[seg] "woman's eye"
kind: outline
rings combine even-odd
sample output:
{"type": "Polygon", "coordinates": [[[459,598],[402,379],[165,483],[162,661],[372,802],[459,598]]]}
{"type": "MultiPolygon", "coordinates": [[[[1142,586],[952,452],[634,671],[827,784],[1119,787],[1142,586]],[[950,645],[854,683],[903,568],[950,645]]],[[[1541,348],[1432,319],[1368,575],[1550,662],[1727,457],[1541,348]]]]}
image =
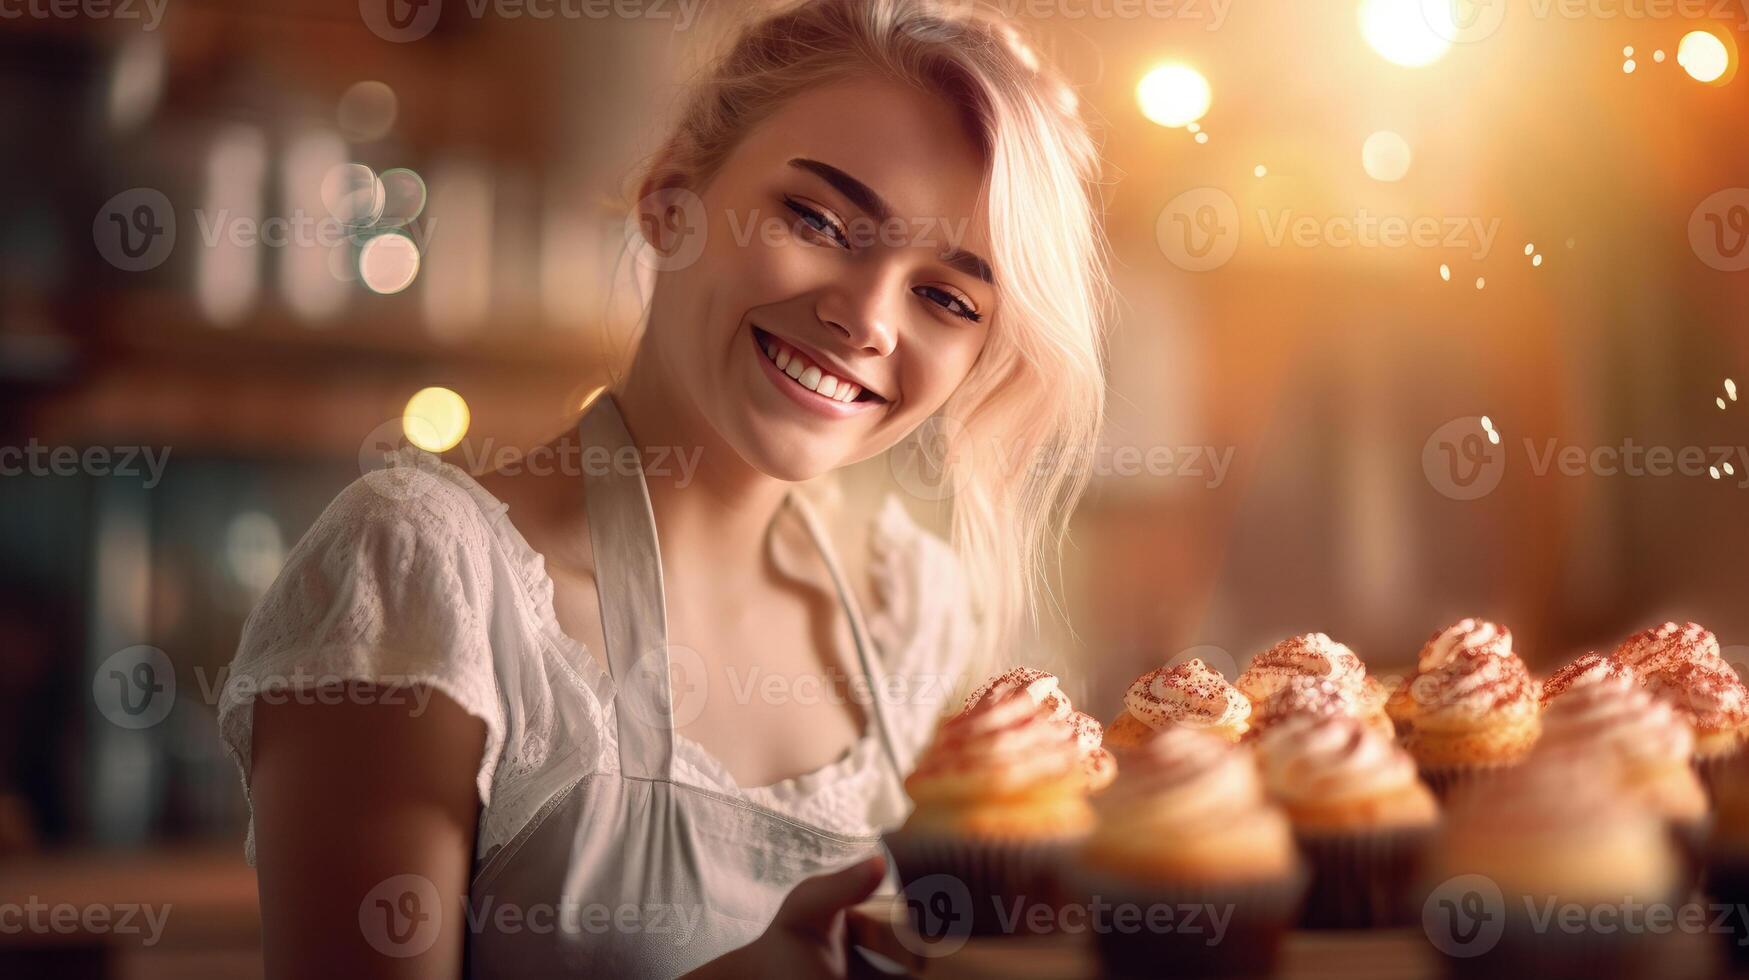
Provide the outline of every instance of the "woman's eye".
{"type": "Polygon", "coordinates": [[[827,236],[840,246],[849,247],[848,239],[841,229],[823,213],[793,199],[785,198],[784,203],[803,222],[817,233],[827,236]]]}
{"type": "Polygon", "coordinates": [[[953,314],[973,322],[980,322],[983,316],[972,308],[968,302],[956,294],[933,286],[924,286],[917,289],[918,294],[925,296],[953,314]]]}

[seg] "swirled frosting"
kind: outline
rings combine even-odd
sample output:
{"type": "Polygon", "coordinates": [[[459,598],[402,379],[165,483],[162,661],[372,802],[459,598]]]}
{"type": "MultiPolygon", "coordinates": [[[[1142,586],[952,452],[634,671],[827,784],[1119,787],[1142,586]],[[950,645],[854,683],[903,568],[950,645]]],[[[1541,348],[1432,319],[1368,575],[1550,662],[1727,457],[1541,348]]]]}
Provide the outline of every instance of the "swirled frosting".
{"type": "Polygon", "coordinates": [[[1017,691],[1024,692],[1050,717],[1065,720],[1072,729],[1081,754],[1081,762],[1091,789],[1102,789],[1115,776],[1116,764],[1109,752],[1103,746],[1103,726],[1091,716],[1074,709],[1070,700],[1060,689],[1060,682],[1054,674],[1032,667],[1016,666],[989,679],[967,698],[963,711],[970,711],[993,700],[1017,691]]]}
{"type": "Polygon", "coordinates": [[[1122,774],[1094,804],[1100,816],[1100,837],[1132,835],[1138,845],[1171,840],[1180,844],[1193,841],[1197,836],[1228,830],[1240,821],[1270,813],[1251,754],[1210,733],[1183,728],[1165,728],[1132,753],[1126,754],[1122,774]]]}
{"type": "Polygon", "coordinates": [[[1384,795],[1403,790],[1418,780],[1416,763],[1408,753],[1357,718],[1341,715],[1319,717],[1301,714],[1274,726],[1256,742],[1265,782],[1271,795],[1288,802],[1331,802],[1384,795]]]}
{"type": "Polygon", "coordinates": [[[1513,656],[1511,632],[1504,627],[1489,621],[1467,618],[1433,634],[1421,651],[1418,658],[1418,669],[1423,673],[1437,669],[1463,653],[1474,652],[1500,656],[1513,656]]]}
{"type": "Polygon", "coordinates": [[[1617,648],[1616,658],[1643,676],[1671,669],[1685,663],[1723,663],[1720,647],[1716,638],[1709,630],[1692,622],[1681,624],[1667,622],[1632,635],[1617,648]]]}
{"type": "Polygon", "coordinates": [[[1643,682],[1646,689],[1667,699],[1698,731],[1723,731],[1737,728],[1749,720],[1749,693],[1735,670],[1720,657],[1712,661],[1700,659],[1688,661],[1647,674],[1643,682]]]}
{"type": "Polygon", "coordinates": [[[1497,712],[1535,712],[1537,688],[1524,664],[1517,656],[1479,647],[1463,649],[1417,677],[1410,685],[1410,694],[1418,707],[1417,726],[1435,724],[1441,721],[1475,720],[1497,712]]]}
{"type": "Polygon", "coordinates": [[[1016,666],[987,680],[967,698],[963,710],[968,710],[992,698],[1016,689],[1025,691],[1054,717],[1067,718],[1073,709],[1068,697],[1061,692],[1058,678],[1050,673],[1033,667],[1016,666]]]}
{"type": "Polygon", "coordinates": [[[1235,683],[1236,687],[1255,702],[1262,702],[1282,689],[1293,677],[1326,678],[1344,687],[1358,691],[1367,675],[1364,664],[1348,647],[1321,633],[1309,633],[1285,639],[1253,657],[1235,683]]]}
{"type": "Polygon", "coordinates": [[[914,801],[929,797],[1016,793],[1082,773],[1084,767],[1081,737],[1068,717],[1060,717],[1040,702],[1023,686],[1003,686],[985,693],[961,712],[943,722],[921,755],[906,785],[914,801]]]}
{"type": "Polygon", "coordinates": [[[1116,763],[1110,752],[1103,747],[1103,726],[1091,716],[1081,711],[1072,711],[1068,719],[1075,734],[1083,768],[1087,776],[1090,791],[1102,790],[1116,776],[1116,763]]]}
{"type": "Polygon", "coordinates": [[[1554,672],[1542,685],[1539,699],[1545,707],[1568,690],[1580,688],[1611,679],[1624,678],[1631,682],[1636,678],[1635,672],[1615,656],[1594,652],[1587,652],[1554,672]]]}
{"type": "Polygon", "coordinates": [[[1320,718],[1331,717],[1357,717],[1365,708],[1362,696],[1358,691],[1327,678],[1308,676],[1297,676],[1289,679],[1271,695],[1256,706],[1250,720],[1252,731],[1258,733],[1272,729],[1288,719],[1303,716],[1320,718]]]}
{"type": "Polygon", "coordinates": [[[1624,667],[1586,682],[1573,684],[1549,703],[1542,716],[1542,735],[1536,752],[1561,751],[1572,747],[1607,751],[1624,760],[1636,762],[1670,762],[1685,765],[1694,749],[1694,736],[1688,722],[1663,700],[1641,687],[1624,667]]]}
{"type": "Polygon", "coordinates": [[[1175,726],[1195,728],[1229,728],[1242,731],[1252,710],[1251,701],[1216,671],[1199,658],[1192,658],[1172,666],[1159,668],[1137,678],[1125,694],[1124,704],[1129,713],[1156,731],[1175,726]]]}

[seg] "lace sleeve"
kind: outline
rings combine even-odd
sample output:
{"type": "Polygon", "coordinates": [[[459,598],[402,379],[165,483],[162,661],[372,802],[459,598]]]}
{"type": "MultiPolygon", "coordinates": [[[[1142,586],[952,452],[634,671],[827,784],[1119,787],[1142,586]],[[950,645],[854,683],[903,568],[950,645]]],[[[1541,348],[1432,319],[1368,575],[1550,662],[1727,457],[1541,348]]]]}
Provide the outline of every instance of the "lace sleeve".
{"type": "MultiPolygon", "coordinates": [[[[389,470],[364,476],[341,492],[291,552],[281,572],[248,617],[217,709],[221,734],[240,771],[247,796],[250,781],[253,705],[258,696],[294,694],[346,681],[366,681],[385,687],[419,684],[442,693],[486,725],[489,737],[476,780],[482,804],[489,802],[505,728],[488,634],[493,585],[486,532],[478,510],[460,487],[429,476],[410,494],[407,483],[389,484],[389,470]]],[[[252,819],[247,854],[254,862],[252,819]]]]}

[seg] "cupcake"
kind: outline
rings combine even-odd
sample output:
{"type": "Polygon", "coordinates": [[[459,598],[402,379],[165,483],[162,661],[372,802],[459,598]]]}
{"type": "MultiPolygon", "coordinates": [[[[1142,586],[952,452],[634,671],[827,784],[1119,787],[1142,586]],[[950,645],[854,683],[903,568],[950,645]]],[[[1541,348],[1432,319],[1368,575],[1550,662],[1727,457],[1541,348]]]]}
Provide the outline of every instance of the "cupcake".
{"type": "Polygon", "coordinates": [[[1423,910],[1423,927],[1459,976],[1613,977],[1650,975],[1665,936],[1624,928],[1623,923],[1652,904],[1675,905],[1678,864],[1662,820],[1598,776],[1587,756],[1551,751],[1480,786],[1457,802],[1447,813],[1429,858],[1429,894],[1423,910]]]}
{"type": "Polygon", "coordinates": [[[1418,674],[1404,689],[1412,707],[1402,711],[1407,720],[1403,743],[1417,761],[1422,777],[1443,800],[1459,788],[1521,761],[1535,742],[1539,731],[1538,689],[1521,660],[1512,652],[1509,632],[1490,624],[1467,620],[1434,636],[1420,657],[1418,674]]]}
{"type": "Polygon", "coordinates": [[[1234,685],[1253,702],[1252,728],[1260,727],[1257,710],[1297,678],[1325,679],[1344,692],[1350,711],[1389,735],[1394,731],[1390,720],[1384,711],[1384,699],[1380,685],[1368,675],[1364,663],[1346,646],[1321,633],[1310,633],[1289,638],[1254,656],[1234,685]]]}
{"type": "MultiPolygon", "coordinates": [[[[1416,763],[1395,741],[1352,715],[1336,714],[1327,716],[1297,715],[1271,727],[1255,742],[1267,792],[1287,813],[1301,850],[1310,864],[1311,881],[1300,924],[1310,928],[1361,928],[1410,925],[1421,908],[1412,890],[1419,882],[1421,859],[1438,821],[1438,803],[1418,777],[1416,763]]],[[[1298,677],[1293,683],[1326,683],[1298,677]]]]}
{"type": "Polygon", "coordinates": [[[1099,821],[1092,835],[1076,853],[1073,876],[1089,906],[1106,917],[1093,925],[1101,960],[1108,976],[1157,976],[1167,963],[1180,975],[1262,975],[1271,970],[1282,936],[1298,915],[1305,877],[1287,817],[1266,799],[1252,754],[1211,733],[1169,725],[1140,746],[1119,753],[1121,772],[1112,787],[1095,802],[1099,821]],[[1174,928],[1155,913],[1191,907],[1228,910],[1231,917],[1219,939],[1206,928],[1174,928]]]}
{"type": "Polygon", "coordinates": [[[1008,675],[973,696],[962,711],[942,723],[904,784],[915,807],[903,826],[885,837],[913,913],[923,908],[978,935],[1029,928],[1035,920],[1026,911],[1037,905],[1057,906],[1055,874],[1064,854],[1083,839],[1093,825],[1085,744],[1069,717],[1066,697],[1059,706],[1037,677],[1008,675]],[[967,907],[936,912],[941,901],[967,907]]]}
{"type": "Polygon", "coordinates": [[[1508,656],[1513,655],[1510,630],[1488,621],[1466,618],[1434,634],[1423,646],[1417,657],[1415,677],[1397,687],[1387,702],[1386,709],[1399,734],[1408,735],[1421,706],[1412,687],[1415,679],[1442,666],[1463,651],[1480,652],[1508,656]]]}
{"type": "Polygon", "coordinates": [[[1617,649],[1616,657],[1637,672],[1646,688],[1666,698],[1692,725],[1695,735],[1694,764],[1709,786],[1722,763],[1740,751],[1745,722],[1749,720],[1749,693],[1734,669],[1722,656],[1715,635],[1697,624],[1668,622],[1632,636],[1617,649]]]}
{"type": "Polygon", "coordinates": [[[968,711],[1012,689],[1022,689],[1054,717],[1066,720],[1074,730],[1090,792],[1096,792],[1108,786],[1116,774],[1116,762],[1104,746],[1104,729],[1095,718],[1074,708],[1055,675],[1037,668],[1017,666],[991,678],[969,695],[961,711],[968,711]]]}
{"type": "Polygon", "coordinates": [[[1175,727],[1203,730],[1236,742],[1245,732],[1252,709],[1251,701],[1220,674],[1199,658],[1192,658],[1171,666],[1158,668],[1138,677],[1126,691],[1123,710],[1106,729],[1104,745],[1114,748],[1135,748],[1150,740],[1156,732],[1175,727]]]}
{"type": "Polygon", "coordinates": [[[1533,760],[1550,753],[1567,753],[1569,757],[1596,756],[1599,774],[1612,775],[1618,790],[1667,820],[1690,870],[1689,882],[1697,880],[1708,817],[1708,797],[1690,762],[1694,740],[1689,724],[1667,703],[1639,685],[1629,667],[1612,657],[1589,652],[1555,673],[1545,685],[1541,737],[1531,756],[1533,760]]]}

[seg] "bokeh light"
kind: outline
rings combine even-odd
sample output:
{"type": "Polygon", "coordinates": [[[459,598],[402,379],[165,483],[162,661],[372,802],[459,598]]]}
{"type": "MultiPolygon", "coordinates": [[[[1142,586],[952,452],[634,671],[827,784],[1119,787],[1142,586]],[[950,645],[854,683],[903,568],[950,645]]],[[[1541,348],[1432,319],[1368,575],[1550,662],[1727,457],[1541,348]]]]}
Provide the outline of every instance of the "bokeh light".
{"type": "Polygon", "coordinates": [[[386,135],[393,126],[398,114],[398,102],[394,91],[386,84],[379,81],[361,81],[349,87],[339,101],[336,116],[339,127],[348,138],[357,141],[374,141],[386,135]]]}
{"type": "Polygon", "coordinates": [[[1408,172],[1412,159],[1412,153],[1406,140],[1395,132],[1383,130],[1371,134],[1365,141],[1362,148],[1362,160],[1365,171],[1371,178],[1384,182],[1400,181],[1408,172]]]}
{"type": "Polygon", "coordinates": [[[1173,128],[1186,126],[1201,118],[1209,109],[1212,99],[1210,84],[1199,71],[1184,64],[1172,63],[1157,67],[1147,73],[1138,84],[1136,91],[1137,101],[1145,117],[1162,126],[1173,128]]]}
{"type": "Polygon", "coordinates": [[[378,294],[391,294],[400,292],[413,282],[420,268],[420,253],[415,243],[407,235],[397,232],[388,232],[370,237],[359,250],[359,276],[367,287],[378,294]]]}
{"type": "Polygon", "coordinates": [[[1677,61],[1690,76],[1701,82],[1714,83],[1724,78],[1731,65],[1731,54],[1725,43],[1719,36],[1709,32],[1697,30],[1682,36],[1677,49],[1677,61]]]}
{"type": "Polygon", "coordinates": [[[411,444],[430,452],[444,452],[455,446],[467,433],[471,419],[470,410],[465,400],[453,390],[439,385],[420,389],[408,401],[403,413],[403,433],[411,444]]]}
{"type": "Polygon", "coordinates": [[[1421,67],[1431,64],[1445,55],[1451,46],[1449,38],[1457,35],[1458,25],[1443,25],[1443,30],[1437,29],[1429,18],[1447,16],[1452,5],[1443,3],[1425,3],[1421,0],[1365,0],[1359,10],[1360,28],[1363,36],[1371,47],[1389,62],[1406,67],[1421,67]]]}

